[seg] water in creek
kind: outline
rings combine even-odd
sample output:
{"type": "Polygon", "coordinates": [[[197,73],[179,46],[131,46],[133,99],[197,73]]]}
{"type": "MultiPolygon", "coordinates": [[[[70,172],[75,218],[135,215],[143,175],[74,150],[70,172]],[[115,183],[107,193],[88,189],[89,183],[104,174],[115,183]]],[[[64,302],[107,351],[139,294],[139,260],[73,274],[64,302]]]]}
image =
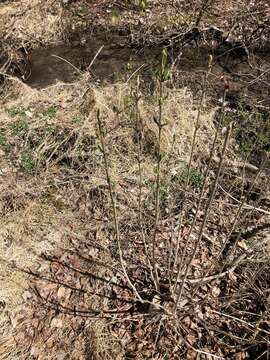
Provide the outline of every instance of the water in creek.
{"type": "MultiPolygon", "coordinates": [[[[32,87],[37,88],[43,88],[59,81],[67,82],[67,83],[75,81],[78,77],[80,72],[74,68],[84,70],[92,63],[90,71],[94,81],[113,81],[124,75],[128,76],[133,72],[140,68],[140,73],[147,75],[152,75],[158,65],[158,59],[162,49],[157,47],[146,48],[138,52],[131,48],[119,46],[119,39],[107,40],[98,36],[87,41],[83,46],[59,45],[53,47],[36,49],[31,52],[31,70],[26,82],[32,87]]],[[[208,53],[204,49],[186,47],[180,51],[176,50],[170,53],[170,57],[174,59],[178,59],[177,64],[178,68],[184,73],[203,70],[207,69],[207,63],[208,53]]],[[[214,70],[221,71],[219,65],[216,65],[214,70]]]]}
{"type": "MultiPolygon", "coordinates": [[[[107,41],[98,37],[87,41],[83,46],[60,45],[48,48],[35,49],[31,53],[31,70],[26,82],[29,86],[39,89],[52,85],[59,81],[70,83],[77,80],[81,70],[84,71],[93,62],[89,71],[94,82],[125,80],[136,71],[149,79],[158,67],[158,61],[161,48],[146,48],[138,52],[128,47],[121,47],[117,41],[107,41]]],[[[252,69],[246,61],[241,63],[236,59],[226,57],[226,66],[222,66],[222,61],[215,61],[212,70],[209,87],[214,89],[215,97],[219,97],[222,90],[220,79],[223,74],[230,77],[231,92],[245,97],[247,101],[262,101],[263,105],[269,105],[269,81],[262,81],[264,76],[270,72],[270,54],[263,54],[251,55],[255,65],[252,69]],[[228,74],[225,69],[231,67],[233,74],[228,74]]],[[[201,72],[207,69],[209,51],[202,48],[185,47],[180,50],[170,51],[170,59],[177,59],[178,86],[188,86],[196,93],[200,87],[201,72]]]]}
{"type": "Polygon", "coordinates": [[[155,56],[148,51],[140,55],[128,48],[118,48],[114,46],[106,45],[104,46],[97,42],[93,41],[83,47],[79,46],[75,47],[61,45],[45,49],[38,49],[31,52],[31,71],[26,83],[32,87],[37,88],[43,88],[53,84],[59,81],[69,83],[77,80],[81,70],[86,70],[88,66],[92,63],[90,72],[94,81],[114,81],[118,79],[126,73],[134,71],[141,66],[145,68],[156,61],[155,56]],[[102,49],[98,52],[102,45],[102,49]]]}

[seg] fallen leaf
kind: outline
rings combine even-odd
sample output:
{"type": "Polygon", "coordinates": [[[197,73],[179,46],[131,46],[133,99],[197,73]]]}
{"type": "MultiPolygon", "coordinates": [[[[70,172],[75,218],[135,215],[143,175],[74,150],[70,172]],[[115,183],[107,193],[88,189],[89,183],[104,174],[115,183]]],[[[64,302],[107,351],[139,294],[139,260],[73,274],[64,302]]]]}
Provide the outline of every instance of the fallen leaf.
{"type": "Polygon", "coordinates": [[[57,292],[57,295],[59,299],[61,299],[65,298],[66,292],[66,288],[64,286],[60,286],[57,292]]]}
{"type": "Polygon", "coordinates": [[[51,324],[52,327],[60,328],[63,327],[63,323],[62,319],[56,317],[52,319],[51,324]]]}
{"type": "Polygon", "coordinates": [[[38,348],[34,346],[32,346],[30,352],[31,356],[38,358],[36,357],[38,357],[40,352],[38,348]]]}
{"type": "Polygon", "coordinates": [[[220,294],[220,290],[217,286],[213,286],[211,290],[211,294],[215,297],[218,297],[220,294]]]}

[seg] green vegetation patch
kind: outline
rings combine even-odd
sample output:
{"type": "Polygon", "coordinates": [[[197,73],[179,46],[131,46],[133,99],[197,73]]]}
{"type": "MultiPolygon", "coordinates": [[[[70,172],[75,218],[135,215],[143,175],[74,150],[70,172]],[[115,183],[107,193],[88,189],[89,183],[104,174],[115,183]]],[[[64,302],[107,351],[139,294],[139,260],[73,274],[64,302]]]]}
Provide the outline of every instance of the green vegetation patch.
{"type": "Polygon", "coordinates": [[[21,119],[11,124],[10,127],[11,130],[13,135],[17,135],[28,132],[29,128],[29,125],[27,121],[21,119]]]}
{"type": "Polygon", "coordinates": [[[265,113],[255,110],[246,110],[240,106],[236,111],[233,116],[235,121],[235,135],[237,140],[239,144],[239,150],[242,155],[247,155],[250,151],[259,152],[264,149],[264,150],[268,150],[270,147],[270,121],[269,114],[265,113]]]}
{"type": "Polygon", "coordinates": [[[5,147],[7,144],[8,143],[7,140],[5,132],[5,129],[1,128],[0,128],[0,145],[1,147],[5,147]]]}
{"type": "MultiPolygon", "coordinates": [[[[202,174],[200,170],[192,168],[191,167],[189,178],[189,183],[192,187],[196,188],[200,188],[203,184],[204,179],[204,175],[202,174]]],[[[173,178],[175,179],[173,180],[182,185],[186,183],[188,179],[188,167],[186,166],[173,178]]]]}
{"type": "Polygon", "coordinates": [[[43,118],[50,120],[55,118],[57,113],[57,108],[52,106],[50,107],[49,108],[45,110],[41,113],[43,118]]]}
{"type": "Polygon", "coordinates": [[[33,156],[30,154],[22,154],[20,158],[20,164],[21,170],[25,171],[23,172],[32,173],[34,171],[35,167],[35,162],[33,156]]]}
{"type": "Polygon", "coordinates": [[[18,116],[25,116],[28,114],[26,113],[30,111],[30,109],[28,106],[27,108],[20,106],[12,106],[8,108],[7,107],[6,111],[9,115],[9,116],[13,117],[18,116]]]}

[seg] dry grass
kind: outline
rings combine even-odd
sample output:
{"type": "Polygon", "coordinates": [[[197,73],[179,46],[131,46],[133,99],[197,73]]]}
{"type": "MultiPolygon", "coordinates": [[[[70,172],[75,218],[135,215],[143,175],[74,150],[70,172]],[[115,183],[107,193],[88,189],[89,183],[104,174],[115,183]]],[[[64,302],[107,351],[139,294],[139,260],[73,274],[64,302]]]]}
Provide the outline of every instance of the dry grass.
{"type": "Polygon", "coordinates": [[[1,42],[7,46],[27,46],[36,47],[36,46],[53,44],[63,40],[65,29],[65,24],[62,15],[62,6],[60,2],[52,0],[47,1],[35,0],[24,0],[20,1],[12,1],[12,2],[0,4],[0,8],[1,26],[0,25],[1,42]]]}

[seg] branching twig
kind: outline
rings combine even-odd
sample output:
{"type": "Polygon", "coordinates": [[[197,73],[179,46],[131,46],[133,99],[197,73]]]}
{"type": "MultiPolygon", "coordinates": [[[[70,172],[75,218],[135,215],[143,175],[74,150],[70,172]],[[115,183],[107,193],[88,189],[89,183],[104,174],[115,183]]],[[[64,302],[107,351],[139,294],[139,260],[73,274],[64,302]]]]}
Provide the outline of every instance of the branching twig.
{"type": "Polygon", "coordinates": [[[180,302],[184,287],[188,273],[190,267],[195,256],[203,235],[204,228],[207,222],[209,213],[215,194],[222,167],[222,166],[229,140],[231,131],[231,124],[230,124],[227,129],[226,136],[223,147],[219,164],[217,172],[215,178],[207,203],[202,223],[200,227],[199,234],[195,244],[191,255],[188,262],[187,263],[186,268],[182,282],[178,293],[177,298],[175,305],[175,312],[177,309],[178,303],[180,302]]]}
{"type": "Polygon", "coordinates": [[[154,280],[151,263],[150,262],[149,252],[146,241],[142,215],[142,180],[143,182],[142,175],[142,152],[143,146],[142,142],[143,136],[143,122],[140,116],[139,104],[140,98],[139,91],[140,79],[138,75],[137,81],[137,85],[135,94],[133,95],[135,100],[135,114],[136,130],[136,134],[138,142],[138,152],[137,156],[139,176],[139,185],[138,204],[139,222],[141,238],[144,246],[145,255],[147,259],[148,264],[151,274],[153,280],[154,280]]]}
{"type": "Polygon", "coordinates": [[[232,316],[228,314],[223,313],[215,310],[211,310],[212,313],[228,318],[233,320],[244,324],[248,326],[249,327],[256,329],[256,331],[259,331],[264,333],[268,335],[270,335],[270,332],[257,326],[239,318],[232,316]]]}
{"type": "Polygon", "coordinates": [[[178,266],[178,270],[173,291],[175,292],[177,284],[179,280],[182,271],[182,267],[184,262],[191,235],[193,231],[198,218],[199,212],[207,182],[207,179],[209,174],[211,162],[214,155],[214,152],[218,138],[218,136],[224,117],[224,112],[225,102],[226,92],[224,91],[223,99],[222,103],[221,112],[217,126],[213,142],[211,147],[210,154],[207,164],[206,171],[205,169],[203,184],[201,189],[200,192],[198,203],[196,207],[196,210],[195,215],[193,219],[192,224],[188,233],[184,248],[182,253],[181,256],[180,262],[178,266]]]}
{"type": "MultiPolygon", "coordinates": [[[[202,92],[198,109],[194,130],[193,134],[191,150],[189,158],[188,168],[187,175],[184,187],[184,198],[182,204],[181,210],[180,211],[178,224],[177,239],[176,248],[175,252],[173,265],[171,271],[173,272],[175,267],[177,266],[179,251],[181,236],[181,230],[183,217],[185,208],[186,198],[187,193],[190,180],[191,169],[194,153],[197,137],[197,133],[199,129],[201,113],[205,96],[206,84],[208,76],[211,70],[212,64],[212,58],[210,57],[208,66],[208,70],[205,74],[203,79],[202,92]]],[[[181,260],[184,258],[187,249],[188,241],[187,239],[186,245],[184,249],[183,255],[181,260]]],[[[182,260],[180,262],[179,268],[183,267],[182,266],[182,260]]],[[[172,258],[170,253],[169,260],[172,258]]],[[[170,267],[169,270],[170,272],[170,267]]]]}
{"type": "Polygon", "coordinates": [[[104,164],[106,175],[107,182],[109,189],[110,198],[112,207],[115,232],[117,244],[119,257],[121,266],[126,279],[129,285],[138,299],[143,302],[143,301],[137,290],[135,286],[131,281],[128,275],[125,264],[123,258],[121,243],[119,227],[118,220],[116,205],[113,190],[113,188],[109,171],[109,167],[104,139],[104,130],[101,121],[100,116],[100,112],[98,109],[97,113],[97,117],[99,133],[100,141],[101,145],[101,149],[103,156],[104,164]]]}
{"type": "Polygon", "coordinates": [[[156,290],[159,291],[159,280],[157,268],[156,255],[156,248],[157,234],[158,226],[160,211],[160,177],[161,155],[161,138],[163,125],[161,121],[162,121],[162,97],[163,93],[162,90],[163,86],[160,80],[159,95],[159,114],[158,119],[154,119],[158,127],[158,140],[157,163],[156,177],[155,198],[155,217],[154,230],[152,244],[152,264],[154,272],[155,284],[156,290]]]}

